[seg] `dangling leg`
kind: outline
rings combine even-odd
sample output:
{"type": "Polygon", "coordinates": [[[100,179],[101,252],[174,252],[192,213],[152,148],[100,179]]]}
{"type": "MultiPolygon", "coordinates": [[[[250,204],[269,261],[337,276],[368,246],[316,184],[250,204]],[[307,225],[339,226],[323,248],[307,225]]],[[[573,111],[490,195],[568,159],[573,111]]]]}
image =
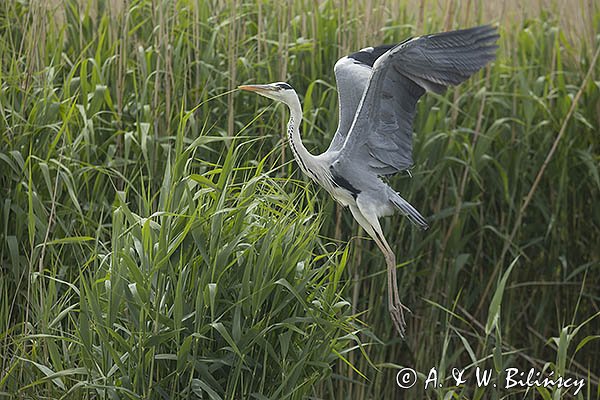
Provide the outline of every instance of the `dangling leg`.
{"type": "Polygon", "coordinates": [[[379,240],[378,244],[384,255],[386,260],[388,277],[388,299],[390,316],[399,335],[404,339],[406,324],[404,314],[404,310],[410,312],[410,309],[403,305],[400,300],[398,287],[395,255],[385,239],[382,232],[378,219],[375,218],[372,224],[374,230],[379,240]]]}
{"type": "Polygon", "coordinates": [[[362,210],[355,206],[349,206],[354,217],[361,226],[374,240],[384,255],[387,267],[388,295],[388,303],[390,315],[395,329],[402,338],[404,338],[406,324],[404,316],[404,310],[411,311],[401,303],[397,283],[395,255],[385,239],[377,217],[374,213],[363,213],[362,210]]]}
{"type": "MultiPolygon", "coordinates": [[[[386,257],[388,276],[388,301],[390,310],[390,314],[393,321],[394,325],[400,336],[404,338],[406,324],[404,314],[404,310],[410,312],[410,309],[401,303],[399,294],[396,270],[395,254],[390,250],[388,245],[389,256],[388,254],[386,257]]],[[[387,242],[383,238],[383,244],[387,246],[387,242]]]]}

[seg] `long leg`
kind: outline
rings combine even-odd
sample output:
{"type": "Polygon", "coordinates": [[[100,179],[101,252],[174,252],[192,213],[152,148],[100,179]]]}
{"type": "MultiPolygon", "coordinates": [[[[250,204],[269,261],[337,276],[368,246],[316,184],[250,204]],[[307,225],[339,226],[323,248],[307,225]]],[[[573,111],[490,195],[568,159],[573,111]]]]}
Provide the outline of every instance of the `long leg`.
{"type": "Polygon", "coordinates": [[[404,310],[410,311],[407,307],[402,304],[400,300],[397,281],[395,255],[384,236],[377,217],[375,214],[363,209],[352,205],[350,209],[354,217],[361,226],[374,240],[384,255],[387,267],[388,301],[390,315],[395,329],[401,337],[404,337],[406,324],[404,316],[404,310]]]}
{"type": "Polygon", "coordinates": [[[395,255],[385,238],[382,231],[381,227],[377,218],[368,218],[369,222],[373,221],[372,224],[374,230],[380,242],[379,246],[384,254],[386,260],[388,277],[388,299],[390,316],[398,333],[401,337],[404,337],[406,325],[404,314],[404,310],[410,311],[406,306],[402,304],[400,300],[398,287],[395,255]]]}

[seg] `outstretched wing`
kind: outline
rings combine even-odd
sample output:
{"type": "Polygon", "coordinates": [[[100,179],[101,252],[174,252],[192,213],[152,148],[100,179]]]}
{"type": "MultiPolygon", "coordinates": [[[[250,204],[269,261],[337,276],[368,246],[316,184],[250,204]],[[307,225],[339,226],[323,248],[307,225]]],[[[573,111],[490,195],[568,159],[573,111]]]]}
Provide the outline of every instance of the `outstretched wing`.
{"type": "Polygon", "coordinates": [[[367,87],[372,72],[372,68],[376,60],[382,55],[395,46],[393,45],[384,45],[376,47],[369,47],[341,58],[335,63],[334,70],[338,94],[339,114],[339,121],[338,128],[329,146],[328,150],[339,150],[344,143],[348,132],[354,119],[361,99],[367,87]]]}
{"type": "Polygon", "coordinates": [[[394,47],[381,56],[374,65],[372,74],[347,137],[341,149],[335,168],[356,173],[363,171],[381,175],[389,175],[406,169],[412,166],[412,127],[417,101],[427,90],[442,94],[448,86],[460,84],[495,58],[496,42],[498,35],[495,27],[489,26],[481,26],[469,29],[434,34],[411,39],[394,47]]]}

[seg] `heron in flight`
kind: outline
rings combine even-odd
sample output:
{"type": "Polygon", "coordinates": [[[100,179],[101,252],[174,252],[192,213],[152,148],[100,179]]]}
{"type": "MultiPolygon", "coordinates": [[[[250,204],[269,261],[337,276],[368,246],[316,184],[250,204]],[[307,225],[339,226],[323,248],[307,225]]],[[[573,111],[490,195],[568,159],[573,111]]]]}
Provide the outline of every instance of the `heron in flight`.
{"type": "Polygon", "coordinates": [[[399,212],[407,217],[418,228],[427,230],[428,224],[425,218],[381,178],[408,170],[412,165],[412,130],[417,101],[427,91],[442,93],[450,86],[460,84],[494,59],[497,47],[495,43],[499,36],[495,27],[487,25],[473,28],[427,35],[408,39],[399,44],[365,48],[338,60],[334,68],[338,92],[339,110],[339,125],[327,150],[319,155],[313,155],[303,145],[299,130],[303,114],[298,95],[290,85],[284,82],[256,85],[242,85],[239,89],[254,92],[271,99],[285,103],[290,111],[287,133],[293,154],[302,171],[329,192],[334,199],[349,209],[357,222],[375,242],[386,257],[389,311],[396,331],[403,337],[406,325],[404,311],[409,309],[401,303],[397,285],[395,254],[384,237],[379,218],[399,212]]]}

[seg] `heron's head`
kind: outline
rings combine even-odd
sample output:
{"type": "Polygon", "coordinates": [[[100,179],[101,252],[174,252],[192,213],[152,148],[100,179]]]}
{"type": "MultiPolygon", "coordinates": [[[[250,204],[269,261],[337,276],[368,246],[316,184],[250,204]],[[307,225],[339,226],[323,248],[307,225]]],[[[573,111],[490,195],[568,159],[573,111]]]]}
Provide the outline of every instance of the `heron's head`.
{"type": "Polygon", "coordinates": [[[239,89],[254,92],[271,99],[278,101],[283,102],[290,105],[297,101],[298,97],[295,91],[288,83],[282,82],[278,82],[269,84],[249,85],[245,85],[239,86],[239,89]]]}

